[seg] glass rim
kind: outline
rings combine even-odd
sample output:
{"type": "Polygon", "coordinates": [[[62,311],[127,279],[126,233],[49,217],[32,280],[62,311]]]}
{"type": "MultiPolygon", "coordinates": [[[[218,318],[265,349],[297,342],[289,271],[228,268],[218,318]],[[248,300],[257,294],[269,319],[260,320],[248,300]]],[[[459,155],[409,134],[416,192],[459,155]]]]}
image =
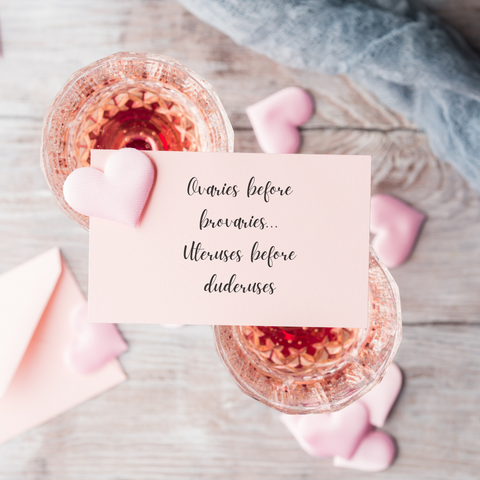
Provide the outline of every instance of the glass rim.
{"type": "MultiPolygon", "coordinates": [[[[118,52],[97,60],[72,73],[52,101],[43,119],[40,155],[41,168],[50,190],[62,212],[88,231],[88,217],[80,214],[71,208],[66,202],[63,196],[63,181],[59,182],[59,174],[53,170],[50,162],[54,151],[58,154],[62,133],[67,132],[68,137],[71,133],[70,126],[72,113],[65,108],[70,101],[69,95],[74,93],[74,89],[80,86],[85,79],[97,82],[91,92],[91,96],[79,98],[75,106],[75,113],[79,111],[87,101],[103,89],[108,81],[108,75],[100,76],[99,71],[102,67],[117,63],[128,65],[128,62],[134,61],[148,65],[148,61],[158,64],[157,70],[153,69],[142,78],[147,82],[163,83],[172,88],[172,84],[152,78],[154,74],[160,72],[163,67],[169,67],[184,75],[196,85],[197,91],[208,98],[208,104],[220,122],[215,124],[215,135],[218,135],[225,147],[221,151],[233,152],[233,129],[221,101],[211,85],[199,75],[175,59],[166,55],[152,53],[118,52]],[[53,128],[56,119],[61,122],[61,133],[53,128]]],[[[70,160],[65,157],[64,161],[66,170],[70,167],[70,160]]],[[[111,86],[119,82],[112,81],[111,86]]]]}
{"type": "MultiPolygon", "coordinates": [[[[236,345],[235,353],[228,352],[222,340],[222,329],[231,329],[237,326],[214,325],[214,336],[216,350],[224,365],[241,391],[262,403],[283,413],[290,414],[312,414],[329,413],[343,409],[357,400],[374,388],[384,377],[401,343],[402,333],[401,307],[398,286],[385,265],[381,262],[373,248],[370,245],[370,260],[373,260],[382,272],[389,286],[394,310],[390,323],[394,333],[389,343],[389,351],[376,366],[375,375],[369,382],[365,376],[361,379],[358,390],[349,395],[333,399],[331,398],[309,405],[302,403],[294,405],[286,401],[287,394],[285,390],[282,395],[275,398],[266,395],[257,384],[252,384],[245,380],[242,376],[247,368],[252,368],[255,373],[251,373],[249,380],[256,376],[262,376],[265,381],[272,382],[282,378],[280,371],[273,375],[271,370],[263,368],[258,362],[251,362],[250,356],[242,355],[242,345],[236,345]],[[241,355],[240,367],[235,366],[231,360],[238,361],[241,355]]],[[[315,381],[302,382],[292,376],[285,384],[289,382],[304,386],[308,384],[315,385],[315,381]]],[[[327,372],[325,378],[333,376],[354,363],[346,363],[338,372],[327,372]]],[[[373,354],[369,351],[368,356],[373,354]]]]}

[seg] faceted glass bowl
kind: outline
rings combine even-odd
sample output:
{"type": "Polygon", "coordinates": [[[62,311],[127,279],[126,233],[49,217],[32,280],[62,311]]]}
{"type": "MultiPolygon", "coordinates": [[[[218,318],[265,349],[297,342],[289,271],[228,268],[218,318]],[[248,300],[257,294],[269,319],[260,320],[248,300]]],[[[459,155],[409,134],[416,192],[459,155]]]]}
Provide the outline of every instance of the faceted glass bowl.
{"type": "Polygon", "coordinates": [[[398,288],[390,273],[380,261],[374,251],[370,248],[369,275],[369,323],[367,329],[358,329],[354,341],[340,358],[334,361],[326,363],[316,362],[304,368],[286,370],[283,365],[275,365],[264,360],[261,354],[246,341],[241,326],[215,326],[214,331],[216,347],[220,357],[242,391],[251,397],[269,406],[287,414],[322,413],[337,411],[347,406],[365,394],[381,381],[400,344],[402,331],[400,302],[398,288]]]}
{"type": "MultiPolygon", "coordinates": [[[[68,175],[75,169],[89,165],[90,159],[89,153],[90,148],[100,148],[92,143],[87,152],[82,144],[82,137],[88,142],[95,132],[95,122],[101,122],[103,118],[98,118],[98,112],[115,107],[111,99],[120,92],[131,92],[130,97],[135,101],[135,93],[139,91],[147,92],[150,98],[157,96],[170,104],[174,103],[178,118],[188,117],[188,121],[194,126],[193,142],[188,143],[189,151],[233,152],[233,130],[222,104],[211,86],[198,75],[172,58],[154,54],[120,52],[93,63],[74,73],[56,96],[44,119],[41,152],[41,166],[48,184],[61,209],[71,218],[88,231],[89,219],[72,209],[65,201],[63,194],[63,184],[68,175]]],[[[108,148],[122,148],[121,139],[108,148]]],[[[146,107],[151,108],[147,103],[147,99],[143,98],[146,107]]]]}

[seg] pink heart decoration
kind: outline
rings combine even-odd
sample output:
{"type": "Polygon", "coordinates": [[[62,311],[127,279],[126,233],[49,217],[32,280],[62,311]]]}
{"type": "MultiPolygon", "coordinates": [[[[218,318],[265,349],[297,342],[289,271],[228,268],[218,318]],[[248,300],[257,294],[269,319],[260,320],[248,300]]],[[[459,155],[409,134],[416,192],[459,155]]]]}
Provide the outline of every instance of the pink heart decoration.
{"type": "Polygon", "coordinates": [[[79,168],[71,173],[64,182],[63,190],[65,199],[70,206],[81,214],[122,224],[135,228],[138,222],[152,187],[155,175],[154,167],[148,156],[137,150],[128,148],[119,150],[110,156],[103,172],[97,169],[90,167],[79,168]]]}
{"type": "Polygon", "coordinates": [[[371,428],[369,422],[369,415],[365,406],[357,402],[340,411],[329,414],[294,416],[282,414],[281,419],[305,451],[315,457],[328,457],[337,455],[348,459],[353,455],[363,438],[371,428]]]}
{"type": "Polygon", "coordinates": [[[304,450],[311,455],[317,457],[334,457],[334,465],[342,467],[374,472],[383,470],[389,467],[394,459],[396,451],[395,444],[389,435],[379,431],[372,431],[372,426],[380,427],[384,425],[386,419],[402,387],[402,374],[400,369],[397,365],[392,363],[382,381],[368,393],[354,403],[340,411],[329,414],[297,415],[281,415],[281,419],[304,450]]]}
{"type": "Polygon", "coordinates": [[[368,393],[359,399],[358,401],[362,403],[368,408],[370,415],[370,423],[376,427],[382,428],[401,390],[403,381],[402,373],[399,367],[393,362],[388,369],[381,383],[376,386],[368,393]]]}
{"type": "Polygon", "coordinates": [[[298,151],[301,141],[300,133],[297,128],[307,121],[313,113],[314,105],[311,96],[304,90],[298,87],[289,87],[279,91],[255,104],[246,108],[246,112],[260,146],[265,153],[294,153],[298,151]]]}
{"type": "Polygon", "coordinates": [[[113,324],[93,324],[88,322],[87,317],[88,306],[86,301],[75,307],[72,311],[70,320],[73,331],[76,333],[76,337],[67,347],[65,354],[65,361],[67,365],[72,371],[83,374],[87,374],[92,373],[100,369],[109,362],[123,353],[128,350],[128,346],[115,325],[113,324]]]}
{"type": "Polygon", "coordinates": [[[369,472],[377,472],[385,470],[391,465],[395,457],[396,449],[393,439],[386,433],[379,431],[372,431],[367,434],[360,444],[353,456],[349,459],[338,456],[334,457],[333,462],[334,466],[359,470],[369,472]]]}
{"type": "Polygon", "coordinates": [[[410,254],[414,246],[422,225],[425,219],[425,215],[393,197],[388,195],[379,194],[372,197],[371,202],[371,213],[370,230],[375,236],[372,242],[372,246],[384,264],[390,268],[396,267],[406,261],[410,254]]]}

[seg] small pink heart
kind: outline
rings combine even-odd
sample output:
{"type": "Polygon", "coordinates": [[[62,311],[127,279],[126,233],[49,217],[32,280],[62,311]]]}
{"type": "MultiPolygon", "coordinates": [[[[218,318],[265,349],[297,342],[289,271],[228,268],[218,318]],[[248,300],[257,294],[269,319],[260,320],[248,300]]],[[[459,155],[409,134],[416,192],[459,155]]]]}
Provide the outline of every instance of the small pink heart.
{"type": "Polygon", "coordinates": [[[396,267],[403,263],[409,256],[414,246],[422,225],[425,219],[425,215],[393,197],[388,195],[379,194],[372,197],[371,202],[371,213],[370,230],[375,236],[372,242],[372,246],[383,263],[390,268],[396,267]]]}
{"type": "Polygon", "coordinates": [[[384,432],[378,431],[372,431],[367,434],[352,457],[349,459],[338,456],[335,456],[333,462],[334,466],[370,472],[377,472],[385,470],[392,464],[395,458],[396,450],[395,444],[392,438],[384,432]]]}
{"type": "Polygon", "coordinates": [[[304,90],[298,87],[289,87],[279,91],[255,104],[246,108],[246,112],[260,146],[265,153],[294,153],[298,151],[301,141],[300,133],[298,127],[307,121],[313,113],[314,105],[311,96],[304,90]]]}
{"type": "Polygon", "coordinates": [[[402,373],[399,367],[393,362],[388,369],[383,380],[368,393],[359,399],[358,401],[363,403],[368,409],[370,413],[370,423],[376,427],[382,428],[401,390],[403,381],[402,373]]]}
{"type": "Polygon", "coordinates": [[[127,148],[113,153],[106,164],[104,172],[92,167],[79,168],[71,173],[64,182],[63,190],[65,199],[70,206],[81,214],[122,224],[135,228],[143,210],[153,184],[155,173],[151,160],[143,153],[135,149],[127,148]]]}
{"type": "Polygon", "coordinates": [[[357,402],[340,411],[332,413],[295,416],[282,414],[281,419],[294,436],[304,450],[311,455],[317,457],[328,457],[337,455],[348,459],[353,455],[363,438],[371,428],[369,422],[369,413],[363,404],[357,402]]]}
{"type": "Polygon", "coordinates": [[[76,306],[72,311],[70,320],[72,328],[76,334],[76,338],[68,345],[65,354],[65,361],[67,365],[72,371],[83,374],[87,374],[95,372],[112,360],[128,350],[128,346],[115,325],[113,324],[97,324],[89,323],[87,319],[88,306],[86,301],[76,306]]]}

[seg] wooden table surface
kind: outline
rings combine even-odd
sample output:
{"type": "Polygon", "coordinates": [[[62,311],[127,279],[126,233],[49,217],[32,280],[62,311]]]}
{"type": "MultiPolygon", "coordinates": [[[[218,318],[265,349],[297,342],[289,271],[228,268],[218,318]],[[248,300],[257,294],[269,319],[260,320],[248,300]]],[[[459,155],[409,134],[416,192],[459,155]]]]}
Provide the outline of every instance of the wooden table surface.
{"type": "MultiPolygon", "coordinates": [[[[344,77],[331,77],[287,68],[240,47],[169,0],[48,0],[0,0],[0,21],[3,55],[0,59],[0,274],[57,244],[87,294],[88,234],[61,213],[49,192],[38,165],[42,117],[57,91],[72,72],[92,61],[118,51],[156,52],[173,56],[211,82],[225,106],[235,130],[236,151],[260,151],[245,114],[245,107],[284,87],[297,84],[309,90],[316,99],[316,113],[303,129],[303,153],[370,153],[374,160],[374,191],[394,194],[427,213],[428,219],[414,254],[406,264],[392,271],[401,290],[405,335],[396,360],[405,373],[405,388],[385,428],[398,442],[399,456],[391,469],[374,477],[384,479],[480,479],[480,227],[480,199],[450,167],[433,157],[424,134],[408,121],[378,103],[374,96],[344,77]]],[[[126,325],[121,328],[131,350],[120,359],[129,377],[127,382],[0,447],[0,480],[107,480],[214,479],[250,480],[371,479],[371,474],[333,468],[330,459],[313,459],[303,452],[279,420],[277,413],[240,393],[214,352],[211,327],[188,327],[174,331],[151,325],[126,325]]],[[[445,20],[456,26],[476,49],[480,49],[480,0],[448,0],[429,2],[445,20]]]]}

